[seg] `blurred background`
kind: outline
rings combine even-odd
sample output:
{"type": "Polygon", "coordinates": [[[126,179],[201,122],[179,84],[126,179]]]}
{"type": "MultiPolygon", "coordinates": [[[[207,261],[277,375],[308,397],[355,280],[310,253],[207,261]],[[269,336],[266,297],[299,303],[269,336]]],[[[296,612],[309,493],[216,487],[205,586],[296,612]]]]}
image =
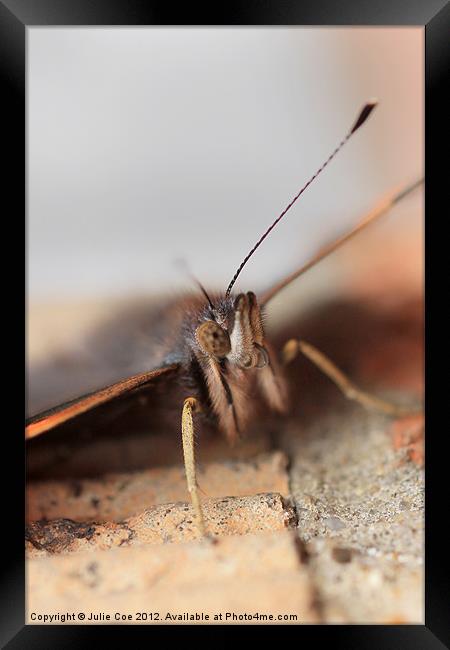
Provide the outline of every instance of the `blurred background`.
{"type": "MultiPolygon", "coordinates": [[[[82,326],[90,311],[79,306],[130,296],[173,294],[192,284],[176,263],[181,258],[207,287],[225,289],[239,263],[262,233],[345,135],[365,101],[375,96],[381,102],[367,123],[304,195],[246,267],[236,289],[260,291],[306,260],[316,249],[350,227],[388,191],[415,180],[423,174],[423,28],[291,28],[28,28],[28,260],[29,352],[36,355],[43,344],[82,326]],[[49,316],[55,306],[63,307],[64,321],[49,316]]],[[[421,277],[422,190],[397,207],[370,235],[372,256],[358,239],[288,290],[304,304],[337,292],[344,278],[366,279],[379,267],[399,291],[405,274],[421,277]],[[392,271],[390,248],[395,233],[406,248],[392,271]]],[[[282,318],[288,318],[289,304],[285,302],[282,318]]]]}

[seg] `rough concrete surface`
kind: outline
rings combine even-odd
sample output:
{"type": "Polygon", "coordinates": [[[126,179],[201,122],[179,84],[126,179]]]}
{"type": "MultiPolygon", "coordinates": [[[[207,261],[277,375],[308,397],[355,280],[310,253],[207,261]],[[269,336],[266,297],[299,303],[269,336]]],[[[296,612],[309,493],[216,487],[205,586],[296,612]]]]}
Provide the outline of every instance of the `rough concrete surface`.
{"type": "Polygon", "coordinates": [[[386,431],[386,418],[368,414],[355,407],[344,409],[339,417],[334,414],[313,425],[300,437],[285,433],[285,444],[293,460],[290,473],[291,487],[298,519],[297,530],[311,559],[309,567],[321,599],[321,612],[326,622],[419,622],[423,621],[423,550],[424,506],[423,469],[411,462],[404,449],[395,450],[386,431]]]}

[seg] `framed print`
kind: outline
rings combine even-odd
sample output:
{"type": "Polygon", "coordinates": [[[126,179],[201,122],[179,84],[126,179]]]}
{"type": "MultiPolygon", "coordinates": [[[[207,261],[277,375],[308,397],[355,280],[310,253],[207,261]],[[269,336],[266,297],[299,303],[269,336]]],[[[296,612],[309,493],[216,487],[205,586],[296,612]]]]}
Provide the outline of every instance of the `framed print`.
{"type": "Polygon", "coordinates": [[[440,538],[433,530],[439,491],[435,440],[429,420],[429,390],[425,418],[425,348],[430,293],[424,282],[432,197],[446,185],[434,177],[435,152],[443,147],[444,105],[438,94],[445,76],[447,8],[441,1],[414,10],[400,2],[362,8],[358,3],[287,4],[245,5],[218,19],[195,11],[179,24],[157,3],[18,3],[1,2],[3,69],[12,144],[9,160],[12,182],[5,190],[17,223],[25,222],[26,447],[18,430],[6,440],[11,465],[25,461],[25,475],[15,472],[11,522],[17,521],[17,541],[5,570],[3,639],[8,648],[80,644],[102,625],[136,630],[139,625],[295,625],[308,634],[342,636],[345,647],[440,647],[448,641],[443,574],[436,567],[440,538]],[[16,498],[24,490],[24,508],[16,498]]]}

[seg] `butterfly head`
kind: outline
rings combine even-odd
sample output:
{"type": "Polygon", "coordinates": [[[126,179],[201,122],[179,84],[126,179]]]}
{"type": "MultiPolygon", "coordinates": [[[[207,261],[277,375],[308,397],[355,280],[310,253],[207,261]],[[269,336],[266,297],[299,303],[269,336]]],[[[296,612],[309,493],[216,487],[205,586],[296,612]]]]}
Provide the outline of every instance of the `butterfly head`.
{"type": "Polygon", "coordinates": [[[209,309],[205,317],[196,329],[195,334],[196,341],[202,353],[220,362],[225,360],[241,369],[261,368],[268,364],[268,354],[264,347],[264,334],[260,309],[254,292],[232,296],[228,296],[215,307],[209,309]]]}

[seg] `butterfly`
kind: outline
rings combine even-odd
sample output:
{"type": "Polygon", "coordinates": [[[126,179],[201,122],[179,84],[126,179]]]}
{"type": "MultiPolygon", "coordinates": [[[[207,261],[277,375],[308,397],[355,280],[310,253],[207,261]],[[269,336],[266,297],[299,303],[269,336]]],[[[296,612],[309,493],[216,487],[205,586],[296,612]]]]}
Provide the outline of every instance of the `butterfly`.
{"type": "MultiPolygon", "coordinates": [[[[31,416],[26,422],[25,435],[31,441],[45,434],[58,435],[71,430],[77,433],[87,427],[95,430],[101,420],[111,426],[123,412],[127,415],[130,404],[137,399],[147,400],[152,395],[155,407],[163,394],[172,391],[176,394],[181,414],[181,430],[187,483],[200,533],[207,535],[197,484],[194,440],[196,418],[210,422],[224,434],[233,445],[245,431],[261,405],[270,412],[285,415],[289,407],[289,392],[284,367],[302,353],[330,378],[350,398],[369,408],[374,408],[391,415],[403,415],[404,409],[364,392],[355,386],[332,361],[310,343],[296,337],[287,341],[279,354],[265,336],[263,314],[269,302],[284,288],[387,211],[416,188],[421,180],[387,197],[376,206],[351,230],[321,250],[306,263],[257,297],[253,291],[237,293],[233,291],[235,283],[247,263],[266,238],[310,185],[369,117],[378,102],[370,100],[362,109],[352,127],[323,164],[303,186],[282,212],[262,235],[238,267],[225,292],[210,294],[197,279],[198,294],[170,305],[160,314],[154,326],[163,332],[158,350],[158,360],[148,369],[120,378],[106,386],[31,416]]],[[[144,357],[141,362],[151,363],[144,357]]]]}

